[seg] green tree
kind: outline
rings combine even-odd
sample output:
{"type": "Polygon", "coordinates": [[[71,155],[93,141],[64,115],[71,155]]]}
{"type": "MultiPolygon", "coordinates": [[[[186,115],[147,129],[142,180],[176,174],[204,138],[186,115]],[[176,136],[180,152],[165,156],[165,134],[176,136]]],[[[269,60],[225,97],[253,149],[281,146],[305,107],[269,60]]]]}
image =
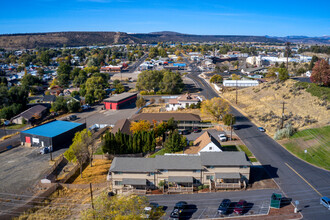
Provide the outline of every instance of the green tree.
{"type": "Polygon", "coordinates": [[[60,96],[58,97],[57,97],[55,102],[52,105],[52,107],[53,111],[58,112],[63,111],[61,112],[66,112],[68,111],[68,107],[67,102],[64,98],[65,97],[60,96]]]}
{"type": "Polygon", "coordinates": [[[235,124],[236,122],[236,117],[232,114],[227,114],[223,117],[223,121],[225,125],[230,126],[235,124]]]}
{"type": "Polygon", "coordinates": [[[210,80],[211,83],[222,83],[223,79],[224,78],[220,75],[216,74],[217,75],[212,76],[210,80]]]}
{"type": "Polygon", "coordinates": [[[72,99],[73,100],[71,100],[68,102],[67,107],[69,112],[78,112],[80,109],[80,102],[76,101],[72,99]]]}
{"type": "Polygon", "coordinates": [[[57,77],[59,85],[60,86],[64,87],[68,86],[70,77],[71,67],[68,63],[64,62],[61,62],[57,70],[57,77]]]}
{"type": "Polygon", "coordinates": [[[281,81],[287,81],[285,80],[289,79],[289,75],[287,69],[285,68],[280,68],[278,74],[278,79],[281,81]]]}
{"type": "Polygon", "coordinates": [[[136,87],[137,89],[142,90],[147,90],[148,92],[153,91],[157,91],[160,89],[162,78],[163,80],[164,71],[156,71],[148,70],[150,71],[145,71],[141,72],[138,76],[136,87]]]}
{"type": "Polygon", "coordinates": [[[183,136],[179,134],[177,130],[173,131],[166,140],[164,146],[166,150],[166,151],[171,153],[173,152],[177,152],[183,150],[187,145],[187,141],[186,137],[183,136]]]}
{"type": "Polygon", "coordinates": [[[317,56],[313,55],[309,65],[309,70],[312,70],[315,64],[319,59],[317,56]]]}
{"type": "Polygon", "coordinates": [[[163,79],[161,84],[162,86],[162,91],[165,93],[170,94],[174,94],[181,93],[184,86],[183,81],[181,77],[180,73],[176,72],[166,71],[164,74],[163,79]]]}
{"type": "Polygon", "coordinates": [[[50,62],[50,56],[47,51],[42,51],[39,56],[39,58],[43,66],[49,66],[50,62]]]}

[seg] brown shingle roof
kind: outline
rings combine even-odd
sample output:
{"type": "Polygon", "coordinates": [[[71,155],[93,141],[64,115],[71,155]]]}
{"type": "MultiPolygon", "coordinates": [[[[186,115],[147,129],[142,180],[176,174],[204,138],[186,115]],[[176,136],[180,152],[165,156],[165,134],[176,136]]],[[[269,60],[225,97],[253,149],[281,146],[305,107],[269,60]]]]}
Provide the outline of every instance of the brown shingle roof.
{"type": "Polygon", "coordinates": [[[122,133],[129,134],[129,135],[132,134],[130,130],[130,128],[131,122],[127,119],[122,119],[118,121],[117,121],[111,132],[114,134],[118,132],[119,129],[122,133]]]}
{"type": "Polygon", "coordinates": [[[201,121],[201,120],[200,116],[195,114],[189,113],[141,113],[131,117],[131,120],[136,121],[143,120],[147,120],[151,122],[154,120],[159,121],[167,121],[171,118],[173,117],[175,121],[201,121]]]}
{"type": "Polygon", "coordinates": [[[194,142],[194,146],[190,146],[190,147],[186,149],[184,153],[189,154],[197,154],[206,146],[211,142],[212,142],[220,149],[221,149],[221,145],[219,143],[208,131],[205,131],[204,133],[197,138],[194,142]]]}
{"type": "Polygon", "coordinates": [[[14,117],[12,118],[15,119],[19,117],[22,117],[27,120],[31,120],[35,115],[37,115],[41,116],[42,112],[46,110],[48,108],[42,105],[37,105],[35,106],[34,106],[26,110],[14,117]]]}

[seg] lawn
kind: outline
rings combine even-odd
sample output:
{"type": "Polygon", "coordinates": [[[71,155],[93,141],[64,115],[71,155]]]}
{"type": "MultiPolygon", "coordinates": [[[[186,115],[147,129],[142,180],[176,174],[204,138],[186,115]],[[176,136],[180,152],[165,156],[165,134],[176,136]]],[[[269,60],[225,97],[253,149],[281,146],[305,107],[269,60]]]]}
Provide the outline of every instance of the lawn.
{"type": "Polygon", "coordinates": [[[93,166],[92,168],[89,164],[83,171],[82,174],[83,178],[80,177],[80,175],[71,183],[75,184],[89,184],[90,182],[95,183],[99,183],[106,182],[106,177],[108,172],[111,165],[111,160],[101,159],[97,159],[93,160],[93,166]]]}
{"type": "Polygon", "coordinates": [[[148,157],[151,158],[155,158],[157,154],[158,155],[165,155],[163,154],[167,153],[165,149],[166,148],[164,148],[160,150],[148,157]]]}
{"type": "Polygon", "coordinates": [[[221,146],[223,150],[224,151],[239,151],[235,145],[223,145],[221,146]]]}
{"type": "Polygon", "coordinates": [[[286,140],[282,142],[285,147],[290,151],[302,159],[317,166],[322,167],[330,171],[330,156],[329,158],[330,150],[330,126],[326,126],[321,128],[309,129],[304,130],[298,132],[292,136],[289,140],[286,140]]]}
{"type": "Polygon", "coordinates": [[[7,129],[20,129],[28,125],[25,124],[12,124],[5,127],[7,129]]]}
{"type": "Polygon", "coordinates": [[[251,162],[258,162],[258,161],[251,152],[245,145],[239,145],[238,147],[234,145],[222,145],[223,152],[224,151],[241,151],[245,152],[246,156],[247,155],[251,162]]]}

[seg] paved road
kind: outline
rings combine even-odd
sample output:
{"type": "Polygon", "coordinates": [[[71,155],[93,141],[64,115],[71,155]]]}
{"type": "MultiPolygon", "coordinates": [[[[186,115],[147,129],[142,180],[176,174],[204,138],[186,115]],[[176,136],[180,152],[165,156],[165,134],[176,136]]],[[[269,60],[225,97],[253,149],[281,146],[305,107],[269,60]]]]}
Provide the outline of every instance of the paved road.
{"type": "MultiPolygon", "coordinates": [[[[149,201],[158,203],[161,207],[163,205],[166,212],[164,219],[169,219],[171,211],[173,210],[175,203],[181,201],[185,201],[188,203],[189,207],[186,215],[188,219],[198,219],[217,218],[222,217],[217,213],[217,209],[223,199],[230,199],[232,203],[230,207],[234,207],[237,202],[241,199],[243,199],[247,201],[250,208],[245,210],[245,216],[263,214],[267,214],[271,195],[274,192],[279,192],[278,190],[270,189],[266,189],[262,190],[236,191],[227,192],[207,193],[193,194],[161,195],[157,195],[149,196],[149,201]]],[[[231,217],[236,216],[234,213],[230,213],[227,217],[231,217]]]]}
{"type": "MultiPolygon", "coordinates": [[[[248,119],[238,111],[232,107],[232,112],[237,118],[237,123],[240,127],[240,130],[236,130],[235,132],[252,152],[256,157],[265,167],[267,171],[274,179],[283,191],[286,196],[300,202],[298,207],[304,216],[304,219],[329,219],[330,214],[328,210],[323,207],[318,203],[321,196],[330,196],[330,172],[315,167],[304,162],[292,155],[274,140],[265,134],[258,131],[256,126],[248,119]]],[[[208,99],[219,96],[218,95],[205,80],[198,77],[199,72],[195,72],[196,68],[197,67],[191,66],[192,72],[186,76],[194,80],[194,81],[198,87],[202,88],[201,93],[208,99]]]]}

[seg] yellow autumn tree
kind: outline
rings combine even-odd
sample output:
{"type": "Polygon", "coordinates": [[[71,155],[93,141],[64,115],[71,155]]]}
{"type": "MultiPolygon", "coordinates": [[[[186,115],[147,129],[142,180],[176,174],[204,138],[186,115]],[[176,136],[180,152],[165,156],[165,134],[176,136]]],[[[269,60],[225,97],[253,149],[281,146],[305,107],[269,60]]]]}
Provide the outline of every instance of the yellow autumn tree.
{"type": "Polygon", "coordinates": [[[210,100],[206,100],[202,102],[201,107],[201,112],[205,115],[210,115],[215,121],[219,121],[222,120],[223,116],[228,113],[229,109],[229,103],[225,100],[219,97],[215,97],[210,100]]]}
{"type": "Polygon", "coordinates": [[[143,120],[141,120],[137,122],[132,122],[130,128],[130,130],[134,133],[141,131],[149,131],[151,126],[151,123],[149,121],[143,120]]]}

